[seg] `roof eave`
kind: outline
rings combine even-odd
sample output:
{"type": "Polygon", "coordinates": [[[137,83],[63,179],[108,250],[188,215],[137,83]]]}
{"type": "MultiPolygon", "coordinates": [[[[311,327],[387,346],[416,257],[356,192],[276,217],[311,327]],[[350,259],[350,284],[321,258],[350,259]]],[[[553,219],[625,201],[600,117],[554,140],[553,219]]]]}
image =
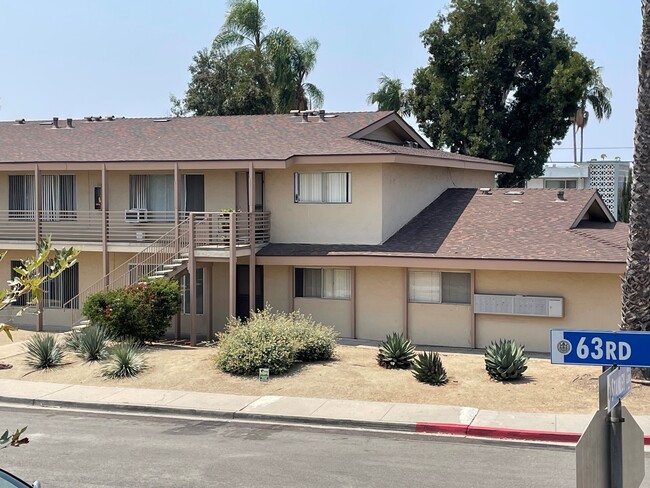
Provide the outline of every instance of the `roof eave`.
{"type": "Polygon", "coordinates": [[[335,252],[320,256],[257,256],[256,260],[260,265],[314,266],[318,265],[337,266],[370,266],[416,268],[459,269],[469,270],[502,271],[569,272],[620,274],[625,271],[625,261],[552,260],[479,258],[457,257],[453,258],[422,254],[414,254],[409,256],[395,255],[388,253],[354,253],[335,252]]]}

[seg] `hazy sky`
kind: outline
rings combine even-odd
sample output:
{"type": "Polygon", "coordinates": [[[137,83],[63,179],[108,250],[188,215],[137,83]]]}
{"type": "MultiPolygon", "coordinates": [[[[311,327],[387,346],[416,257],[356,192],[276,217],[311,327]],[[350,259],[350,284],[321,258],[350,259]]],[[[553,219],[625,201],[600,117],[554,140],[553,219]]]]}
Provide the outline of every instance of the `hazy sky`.
{"type": "MultiPolygon", "coordinates": [[[[210,45],[222,23],[226,8],[225,0],[27,0],[0,0],[0,120],[81,117],[89,115],[142,116],[148,117],[169,114],[169,93],[182,96],[189,80],[188,67],[196,51],[210,45]]],[[[378,76],[383,72],[410,84],[414,69],[427,63],[427,54],[418,36],[448,2],[436,0],[259,0],[269,27],[283,27],[300,39],[315,37],[321,42],[316,70],[309,79],[325,92],[325,109],[330,111],[374,110],[366,102],[367,93],[376,89],[378,76]]],[[[560,25],[578,41],[578,48],[602,67],[604,80],[614,93],[612,118],[599,124],[593,119],[585,131],[585,159],[606,155],[631,160],[636,105],[637,63],[641,23],[640,0],[559,0],[560,25]]],[[[571,143],[568,138],[552,155],[555,162],[572,159],[571,143]]]]}

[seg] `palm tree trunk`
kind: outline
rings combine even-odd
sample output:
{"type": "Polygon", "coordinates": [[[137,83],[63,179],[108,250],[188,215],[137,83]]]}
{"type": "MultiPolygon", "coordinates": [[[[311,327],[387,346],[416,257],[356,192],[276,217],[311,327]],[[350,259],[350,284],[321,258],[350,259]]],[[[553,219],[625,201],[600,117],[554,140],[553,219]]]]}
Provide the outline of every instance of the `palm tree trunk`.
{"type": "MultiPolygon", "coordinates": [[[[629,224],[630,228],[627,250],[627,264],[622,287],[622,311],[620,328],[624,330],[650,330],[650,152],[650,0],[642,0],[643,25],[641,39],[641,51],[638,67],[639,77],[636,126],[635,130],[632,193],[629,224]]],[[[642,372],[644,377],[650,376],[647,370],[642,372]]]]}
{"type": "Polygon", "coordinates": [[[577,163],[577,142],[576,137],[577,127],[574,121],[572,129],[573,135],[573,147],[574,163],[577,163]]]}

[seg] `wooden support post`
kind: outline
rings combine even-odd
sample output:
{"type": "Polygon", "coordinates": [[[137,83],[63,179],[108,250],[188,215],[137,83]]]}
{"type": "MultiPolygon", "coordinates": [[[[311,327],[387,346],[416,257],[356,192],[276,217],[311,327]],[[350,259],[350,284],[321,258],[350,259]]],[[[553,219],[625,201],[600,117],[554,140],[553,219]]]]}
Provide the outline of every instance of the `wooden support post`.
{"type": "Polygon", "coordinates": [[[404,312],[403,319],[404,322],[403,327],[403,333],[405,338],[409,339],[409,315],[408,311],[409,305],[409,296],[408,291],[409,287],[408,278],[409,273],[408,272],[408,268],[404,268],[403,276],[404,282],[404,309],[403,314],[404,312]]]}
{"type": "Polygon", "coordinates": [[[295,311],[295,267],[291,266],[290,265],[289,270],[290,275],[288,280],[289,284],[289,298],[290,296],[289,311],[291,312],[295,311]]]}
{"type": "Polygon", "coordinates": [[[101,226],[102,234],[102,258],[103,266],[104,286],[107,290],[109,286],[109,276],[110,269],[108,249],[108,181],[106,165],[102,163],[101,178],[101,216],[102,222],[101,226]]]}
{"type": "Polygon", "coordinates": [[[356,273],[357,267],[352,267],[351,270],[351,337],[354,339],[358,338],[356,336],[356,273]]]}
{"type": "Polygon", "coordinates": [[[192,347],[196,346],[197,341],[196,318],[196,305],[197,297],[196,274],[195,246],[194,217],[194,213],[190,213],[189,222],[190,229],[189,240],[188,266],[190,285],[190,344],[192,347]]]}
{"type": "MultiPolygon", "coordinates": [[[[204,268],[203,274],[204,280],[204,290],[207,290],[208,301],[208,313],[206,315],[204,308],[204,313],[208,319],[208,341],[214,339],[214,329],[213,325],[214,313],[213,314],[214,306],[214,290],[212,289],[213,281],[213,277],[212,279],[214,265],[211,262],[208,267],[204,268]]],[[[205,291],[204,296],[205,298],[205,291]]]]}
{"type": "Polygon", "coordinates": [[[476,271],[472,270],[470,277],[470,299],[471,317],[470,340],[471,348],[475,349],[477,344],[477,338],[476,340],[477,333],[476,316],[474,304],[475,300],[474,298],[475,292],[475,275],[476,271]]]}
{"type": "Polygon", "coordinates": [[[249,267],[249,307],[250,311],[256,311],[256,268],[255,255],[256,251],[255,236],[255,172],[253,163],[250,161],[249,168],[248,177],[249,222],[249,244],[250,248],[249,267]]]}
{"type": "Polygon", "coordinates": [[[175,163],[174,168],[174,215],[175,237],[175,249],[177,254],[179,251],[179,229],[181,205],[180,202],[180,181],[179,168],[178,163],[175,163]]]}
{"type": "Polygon", "coordinates": [[[236,317],[236,266],[237,262],[236,247],[236,212],[231,212],[229,216],[229,232],[230,230],[229,248],[229,317],[236,317]]]}
{"type": "MultiPolygon", "coordinates": [[[[41,178],[39,165],[35,163],[34,170],[34,211],[35,233],[35,243],[37,244],[42,237],[41,220],[42,197],[41,192],[41,178]]],[[[39,332],[43,331],[43,298],[38,301],[38,309],[36,330],[39,332]]],[[[41,274],[46,271],[43,265],[40,270],[41,274]]]]}

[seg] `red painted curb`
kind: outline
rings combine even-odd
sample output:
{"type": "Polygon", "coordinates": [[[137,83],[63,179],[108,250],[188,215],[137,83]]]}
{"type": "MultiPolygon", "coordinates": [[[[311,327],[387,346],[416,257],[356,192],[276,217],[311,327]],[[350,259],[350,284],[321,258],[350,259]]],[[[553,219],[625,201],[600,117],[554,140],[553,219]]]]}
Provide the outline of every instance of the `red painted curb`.
{"type": "MultiPolygon", "coordinates": [[[[577,443],[582,433],[544,431],[480,426],[472,426],[461,424],[454,424],[423,422],[417,422],[415,429],[417,433],[460,435],[474,437],[537,441],[573,443],[577,443]]],[[[650,446],[650,435],[644,437],[644,445],[650,446]]]]}
{"type": "Polygon", "coordinates": [[[428,422],[417,422],[416,425],[416,432],[421,433],[437,433],[457,435],[467,435],[468,425],[458,424],[430,423],[428,422]]]}
{"type": "Polygon", "coordinates": [[[556,442],[577,443],[581,435],[580,433],[544,431],[519,429],[473,426],[469,426],[467,436],[478,437],[505,439],[556,442]]]}

